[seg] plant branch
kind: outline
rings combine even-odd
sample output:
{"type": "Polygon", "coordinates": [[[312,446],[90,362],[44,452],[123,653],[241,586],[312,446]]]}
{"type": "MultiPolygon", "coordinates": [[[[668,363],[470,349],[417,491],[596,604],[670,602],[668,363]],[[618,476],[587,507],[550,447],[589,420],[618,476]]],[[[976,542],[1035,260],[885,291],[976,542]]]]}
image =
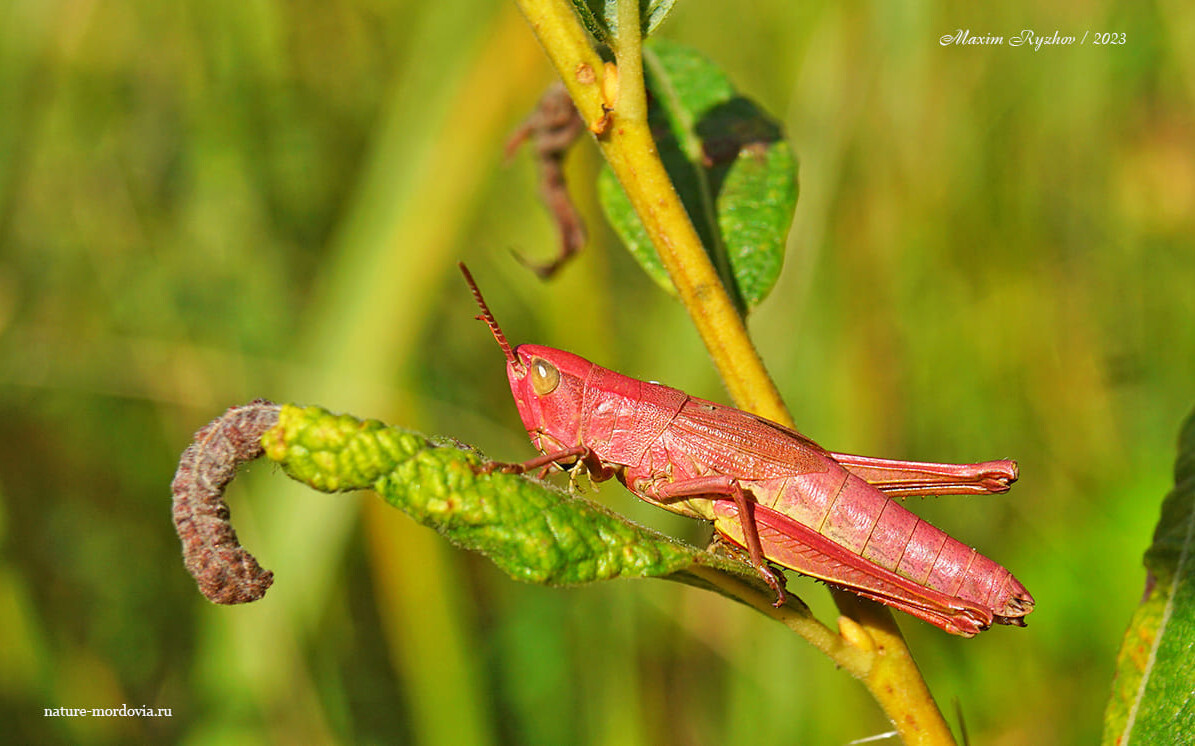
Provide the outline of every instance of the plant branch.
{"type": "MultiPolygon", "coordinates": [[[[717,274],[660,158],[648,125],[637,0],[618,0],[618,38],[612,41],[616,67],[604,64],[567,0],[516,0],[557,70],[639,216],[736,405],[790,427],[794,423],[746,331],[745,325],[717,274]]],[[[841,613],[839,637],[811,617],[782,618],[778,613],[771,613],[864,683],[908,744],[955,743],[888,609],[843,591],[833,592],[841,613]]]]}

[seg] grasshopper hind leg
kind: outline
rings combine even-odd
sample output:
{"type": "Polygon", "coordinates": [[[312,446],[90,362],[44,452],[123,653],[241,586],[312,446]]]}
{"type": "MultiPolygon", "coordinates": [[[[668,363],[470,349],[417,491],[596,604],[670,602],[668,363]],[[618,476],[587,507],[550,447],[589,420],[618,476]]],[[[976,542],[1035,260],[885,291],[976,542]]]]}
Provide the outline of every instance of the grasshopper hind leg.
{"type": "Polygon", "coordinates": [[[656,499],[666,503],[698,496],[730,497],[736,506],[741,520],[745,547],[748,553],[749,561],[776,596],[773,606],[778,608],[784,605],[787,599],[783,575],[774,570],[766,561],[754,515],[755,502],[742,487],[737,479],[723,475],[712,475],[673,482],[663,485],[656,490],[656,499]]]}

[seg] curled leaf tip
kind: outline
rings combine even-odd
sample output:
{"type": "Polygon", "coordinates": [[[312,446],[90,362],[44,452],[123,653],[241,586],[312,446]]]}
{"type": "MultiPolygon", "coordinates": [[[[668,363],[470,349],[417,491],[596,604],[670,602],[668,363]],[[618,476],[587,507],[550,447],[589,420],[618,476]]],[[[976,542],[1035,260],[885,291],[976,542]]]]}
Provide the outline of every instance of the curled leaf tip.
{"type": "Polygon", "coordinates": [[[172,485],[174,522],[182,545],[185,566],[195,579],[202,594],[215,604],[240,604],[260,599],[273,582],[273,573],[264,569],[250,553],[241,546],[230,521],[230,512],[223,498],[224,490],[235,475],[238,464],[258,458],[263,452],[261,436],[278,422],[280,407],[261,398],[247,405],[232,408],[197,432],[192,443],[182,454],[172,485]]]}

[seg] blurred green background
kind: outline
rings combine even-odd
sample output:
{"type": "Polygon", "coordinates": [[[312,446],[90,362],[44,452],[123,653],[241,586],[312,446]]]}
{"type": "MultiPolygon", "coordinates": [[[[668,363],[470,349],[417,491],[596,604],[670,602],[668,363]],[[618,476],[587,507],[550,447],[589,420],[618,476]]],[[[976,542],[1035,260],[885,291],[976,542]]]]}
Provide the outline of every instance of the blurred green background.
{"type": "MultiPolygon", "coordinates": [[[[663,381],[711,399],[726,398],[684,313],[648,281],[613,240],[594,205],[595,148],[583,142],[567,165],[593,241],[555,283],[543,285],[511,258],[510,250],[546,258],[557,244],[527,151],[504,163],[501,149],[552,76],[540,49],[510,2],[369,0],[307,2],[8,0],[0,10],[0,737],[11,742],[598,744],[843,743],[890,729],[863,689],[782,627],[709,593],[647,580],[565,590],[519,585],[366,495],[321,495],[296,486],[264,464],[246,469],[228,496],[240,537],[278,577],[265,601],[241,609],[210,606],[184,571],[169,514],[169,480],[191,433],[228,407],[258,397],[321,405],[464,440],[508,461],[531,454],[506,386],[501,359],[453,265],[468,260],[511,339],[563,347],[635,376],[663,381]],[[170,718],[43,718],[44,707],[172,707],[170,718]]],[[[1012,3],[964,10],[940,4],[682,0],[660,33],[703,50],[785,125],[801,161],[801,196],[781,281],[750,327],[803,432],[831,449],[929,461],[1019,458],[1023,479],[1008,496],[934,498],[911,507],[1011,568],[1039,600],[1027,630],[999,628],[967,641],[897,615],[930,685],[950,720],[960,711],[975,744],[1089,743],[1097,739],[1119,639],[1145,583],[1140,560],[1170,481],[1177,427],[1195,400],[1195,126],[1195,8],[1183,3],[1012,3]],[[1126,32],[1123,47],[941,47],[939,37],[963,27],[977,34],[1126,32]]],[[[630,516],[699,543],[707,529],[639,503],[614,484],[597,496],[630,516]]],[[[826,589],[795,577],[789,585],[832,624],[826,589]]]]}

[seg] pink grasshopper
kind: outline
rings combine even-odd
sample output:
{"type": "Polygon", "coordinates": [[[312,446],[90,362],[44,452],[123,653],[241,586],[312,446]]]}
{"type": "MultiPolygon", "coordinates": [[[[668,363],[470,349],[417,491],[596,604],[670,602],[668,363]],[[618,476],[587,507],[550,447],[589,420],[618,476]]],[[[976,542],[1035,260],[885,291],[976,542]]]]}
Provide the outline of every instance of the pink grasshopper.
{"type": "Polygon", "coordinates": [[[1017,479],[1016,462],[1006,460],[969,464],[920,463],[830,453],[797,432],[747,412],[693,397],[673,388],[624,376],[568,352],[537,345],[510,346],[464,264],[460,267],[482,311],[478,319],[486,322],[506,357],[509,382],[521,419],[541,457],[507,468],[514,471],[578,464],[597,482],[616,476],[635,496],[676,513],[712,521],[717,532],[746,550],[750,561],[777,596],[776,607],[785,603],[784,579],[768,566],[769,561],[904,611],[951,633],[970,637],[996,623],[1021,626],[1036,602],[1007,569],[915,516],[890,496],[1001,493],[1017,479]]]}

